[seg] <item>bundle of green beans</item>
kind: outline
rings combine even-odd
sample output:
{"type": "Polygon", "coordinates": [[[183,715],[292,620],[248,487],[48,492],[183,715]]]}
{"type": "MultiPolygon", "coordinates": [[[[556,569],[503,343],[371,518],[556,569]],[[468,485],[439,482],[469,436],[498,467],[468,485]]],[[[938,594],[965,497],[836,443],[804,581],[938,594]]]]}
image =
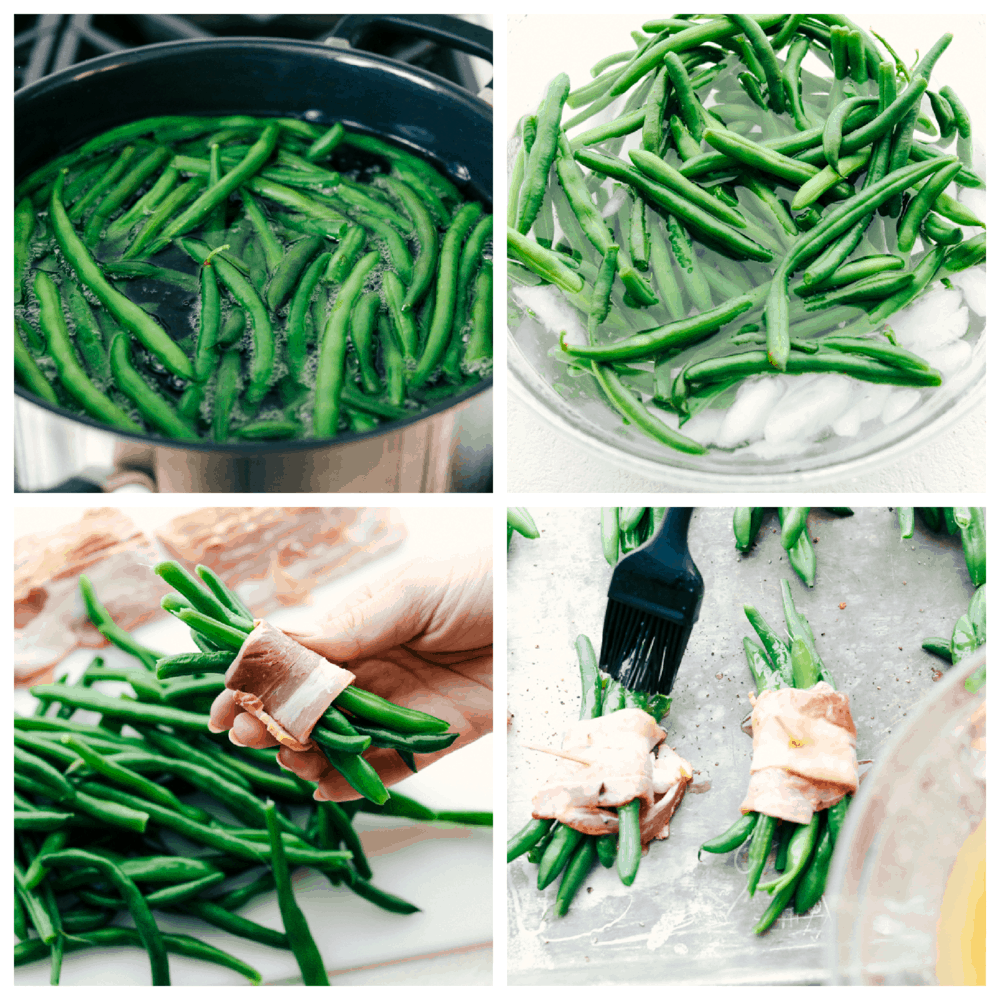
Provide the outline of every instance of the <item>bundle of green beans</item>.
{"type": "MultiPolygon", "coordinates": [[[[758,887],[772,894],[773,900],[753,930],[760,935],[773,924],[789,904],[793,904],[795,914],[804,914],[822,897],[837,837],[846,816],[849,799],[845,797],[829,808],[815,813],[808,824],[797,824],[754,812],[742,816],[726,832],[702,845],[699,851],[720,854],[737,850],[749,839],[748,870],[748,892],[752,896],[758,887]],[[767,883],[759,883],[773,844],[776,848],[774,868],[780,877],[767,883]]],[[[787,641],[772,629],[753,606],[745,605],[746,615],[761,641],[761,646],[745,636],[743,643],[748,664],[758,692],[784,687],[811,688],[821,680],[835,687],[832,676],[818,655],[810,625],[795,607],[788,582],[781,580],[782,600],[787,632],[787,641]]]]}
{"type": "Polygon", "coordinates": [[[680,425],[709,405],[728,405],[738,384],[750,376],[834,372],[865,381],[918,387],[941,385],[941,376],[924,359],[897,346],[885,320],[921,295],[932,282],[985,260],[985,233],[964,240],[963,227],[985,224],[944,190],[950,184],[986,186],[972,169],[969,115],[953,90],[929,91],[932,68],[953,37],[945,34],[913,69],[883,54],[872,37],[841,15],[677,15],[644,23],[635,51],[614,54],[593,67],[594,81],[572,92],[565,73],[553,80],[537,112],[522,119],[510,187],[508,222],[508,273],[512,285],[553,284],[579,313],[586,336],[560,337],[561,357],[578,372],[592,375],[608,403],[632,426],[673,449],[700,455],[706,448],[651,413],[650,406],[678,414],[680,425]],[[613,121],[574,134],[572,130],[626,94],[624,109],[613,121]],[[936,137],[935,125],[920,109],[924,95],[931,103],[942,141],[933,146],[914,140],[915,127],[936,137]],[[824,80],[801,69],[810,50],[832,71],[824,80]],[[641,138],[627,161],[617,155],[630,134],[641,138]],[[798,271],[804,274],[789,296],[789,279],[798,271]],[[946,150],[957,131],[957,156],[946,150]]]}
{"type": "MultiPolygon", "coordinates": [[[[782,547],[787,551],[790,564],[802,581],[810,588],[815,584],[817,561],[807,522],[810,508],[805,507],[777,507],[780,526],[780,538],[782,547]]],[[[749,552],[756,542],[764,519],[766,507],[736,507],[733,516],[733,527],[736,548],[743,553],[749,552]]],[[[852,516],[852,508],[825,508],[828,512],[838,516],[852,516]]]]}
{"type": "MultiPolygon", "coordinates": [[[[586,879],[597,858],[605,868],[615,865],[622,883],[631,886],[637,874],[641,858],[639,808],[641,802],[637,799],[618,808],[619,832],[599,837],[585,834],[561,823],[546,819],[532,820],[510,838],[507,845],[507,863],[527,853],[529,862],[538,865],[537,885],[540,892],[562,875],[555,902],[555,915],[566,915],[575,895],[586,879]]],[[[576,641],[582,688],[580,719],[592,719],[627,708],[638,708],[659,720],[670,710],[670,697],[629,690],[599,671],[593,646],[587,636],[581,634],[576,641]]]]}
{"type": "MultiPolygon", "coordinates": [[[[53,983],[58,985],[63,952],[85,947],[140,944],[149,952],[153,985],[169,985],[168,951],[224,965],[259,983],[260,973],[240,960],[193,937],[160,933],[152,912],[157,910],[184,914],[260,944],[293,951],[307,985],[327,985],[327,977],[307,924],[291,894],[288,866],[306,865],[383,909],[403,915],[418,911],[414,905],[377,887],[352,819],[358,811],[430,821],[492,826],[492,813],[431,810],[381,785],[365,784],[369,798],[342,804],[312,799],[313,786],[276,766],[276,750],[242,748],[207,730],[207,711],[233,652],[228,648],[164,658],[116,626],[84,577],[80,585],[91,619],[103,635],[138,661],[136,668],[110,669],[97,656],[77,682],[34,686],[39,705],[33,717],[15,717],[15,929],[15,965],[50,957],[53,983]],[[277,888],[285,932],[274,931],[234,912],[254,898],[277,888]],[[135,697],[115,698],[90,689],[93,681],[128,681],[135,697]],[[225,821],[184,800],[189,792],[203,793],[230,815],[225,821]],[[123,909],[132,916],[136,929],[107,926],[123,909]],[[75,720],[76,709],[98,713],[96,725],[75,720]]],[[[330,752],[353,782],[359,780],[362,747],[404,737],[402,731],[381,729],[390,721],[379,714],[379,727],[366,725],[383,701],[363,694],[355,717],[366,734],[330,731],[330,740],[349,748],[330,752]]],[[[205,585],[189,609],[223,628],[253,623],[238,599],[210,570],[201,570],[205,585]],[[207,595],[218,601],[215,619],[193,608],[209,606],[207,595]]],[[[404,726],[433,718],[390,706],[394,721],[404,726]]],[[[226,635],[205,625],[212,638],[196,633],[205,648],[226,635]]],[[[173,563],[161,567],[165,578],[177,578],[173,563]]]]}
{"type": "Polygon", "coordinates": [[[659,527],[666,513],[666,507],[611,507],[601,509],[601,529],[602,545],[605,557],[610,565],[615,566],[619,559],[647,541],[659,527]]]}
{"type": "Polygon", "coordinates": [[[38,169],[17,185],[15,197],[15,371],[20,384],[48,402],[123,430],[185,440],[243,441],[336,437],[410,416],[480,382],[492,369],[492,216],[429,163],[398,146],[364,133],[287,118],[165,116],[118,126],[38,169]]]}

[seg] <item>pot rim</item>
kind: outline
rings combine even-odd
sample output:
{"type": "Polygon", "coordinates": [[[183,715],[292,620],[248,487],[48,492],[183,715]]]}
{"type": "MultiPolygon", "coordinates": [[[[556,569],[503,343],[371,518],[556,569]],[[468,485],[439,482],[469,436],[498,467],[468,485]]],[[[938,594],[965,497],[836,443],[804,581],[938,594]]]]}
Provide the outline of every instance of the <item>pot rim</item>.
{"type": "MultiPolygon", "coordinates": [[[[237,36],[217,39],[186,39],[150,44],[137,49],[95,57],[46,76],[16,91],[14,97],[15,116],[25,101],[59,91],[80,79],[101,72],[113,72],[118,65],[144,63],[176,50],[257,49],[267,51],[302,50],[329,58],[334,63],[344,61],[379,72],[388,72],[407,78],[422,88],[448,92],[448,96],[480,114],[484,112],[492,119],[492,107],[474,94],[444,78],[417,67],[376,54],[350,49],[335,48],[307,40],[237,36]]],[[[334,443],[347,443],[391,434],[463,404],[494,386],[492,372],[475,385],[437,404],[368,431],[343,433],[330,437],[289,440],[218,443],[210,440],[180,441],[151,434],[140,434],[111,427],[85,414],[78,414],[53,405],[15,384],[16,395],[59,416],[126,439],[149,445],[210,452],[227,452],[243,457],[261,453],[327,447],[334,443]]],[[[434,156],[401,135],[377,132],[362,123],[346,121],[349,128],[384,138],[425,158],[434,156]]],[[[489,206],[492,210],[492,177],[484,179],[491,185],[489,206]]],[[[451,177],[459,183],[467,183],[464,179],[451,177]]],[[[318,121],[322,119],[301,118],[306,121],[318,121]]],[[[71,149],[87,140],[85,136],[71,149]]],[[[24,176],[33,168],[23,170],[24,176]]],[[[492,142],[492,127],[488,138],[492,142]]]]}

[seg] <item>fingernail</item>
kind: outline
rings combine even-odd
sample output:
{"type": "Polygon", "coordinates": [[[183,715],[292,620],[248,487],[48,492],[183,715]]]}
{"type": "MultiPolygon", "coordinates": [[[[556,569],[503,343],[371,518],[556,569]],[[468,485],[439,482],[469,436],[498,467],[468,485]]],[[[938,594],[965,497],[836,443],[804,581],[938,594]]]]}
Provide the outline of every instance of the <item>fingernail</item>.
{"type": "Polygon", "coordinates": [[[239,747],[244,747],[245,744],[238,740],[231,729],[229,732],[229,739],[231,743],[239,747]]]}
{"type": "Polygon", "coordinates": [[[207,727],[210,732],[215,733],[221,733],[225,731],[225,727],[218,727],[210,722],[207,727]]]}
{"type": "Polygon", "coordinates": [[[314,800],[319,801],[328,801],[329,798],[318,786],[316,790],[313,794],[314,800]]]}

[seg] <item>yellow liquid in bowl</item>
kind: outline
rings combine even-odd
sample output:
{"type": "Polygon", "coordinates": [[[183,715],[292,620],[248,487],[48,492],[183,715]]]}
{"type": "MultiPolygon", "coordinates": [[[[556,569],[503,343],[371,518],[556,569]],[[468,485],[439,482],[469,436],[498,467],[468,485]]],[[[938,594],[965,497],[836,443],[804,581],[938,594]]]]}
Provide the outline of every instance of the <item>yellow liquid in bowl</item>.
{"type": "Polygon", "coordinates": [[[986,848],[986,824],[984,818],[962,846],[947,881],[937,931],[937,975],[940,985],[986,985],[985,939],[986,923],[985,896],[986,848]]]}

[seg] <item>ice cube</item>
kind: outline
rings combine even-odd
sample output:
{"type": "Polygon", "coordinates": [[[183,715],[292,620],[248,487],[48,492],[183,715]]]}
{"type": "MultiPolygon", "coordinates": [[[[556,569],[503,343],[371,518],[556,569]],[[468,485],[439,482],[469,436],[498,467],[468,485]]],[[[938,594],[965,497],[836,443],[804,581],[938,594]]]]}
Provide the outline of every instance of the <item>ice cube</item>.
{"type": "Polygon", "coordinates": [[[774,406],[785,392],[785,382],[780,376],[763,376],[740,385],[734,402],[725,413],[725,418],[720,429],[716,443],[723,448],[733,447],[744,442],[752,442],[763,437],[765,423],[774,406]]]}
{"type": "Polygon", "coordinates": [[[901,388],[893,391],[885,401],[881,416],[883,423],[887,425],[900,419],[918,403],[920,398],[920,391],[915,388],[901,388]]]}
{"type": "Polygon", "coordinates": [[[972,345],[966,340],[957,340],[934,350],[924,352],[924,358],[932,367],[938,369],[945,379],[957,372],[968,362],[972,355],[972,345]]]}
{"type": "Polygon", "coordinates": [[[551,285],[542,286],[515,286],[511,293],[526,309],[530,311],[543,327],[556,336],[565,330],[567,344],[584,345],[589,343],[585,327],[581,324],[578,313],[566,300],[558,288],[551,285]]]}
{"type": "Polygon", "coordinates": [[[968,329],[968,308],[962,304],[962,294],[959,289],[933,288],[911,305],[890,318],[887,324],[894,330],[899,345],[918,352],[943,345],[964,335],[968,329]]]}
{"type": "Polygon", "coordinates": [[[959,272],[952,276],[951,281],[961,288],[965,302],[972,311],[980,316],[985,316],[986,308],[986,272],[985,265],[959,272]]]}
{"type": "Polygon", "coordinates": [[[804,442],[813,440],[840,416],[850,404],[852,396],[850,380],[845,376],[830,374],[821,376],[804,387],[797,387],[786,393],[773,409],[765,424],[765,438],[772,446],[798,439],[804,442]]]}
{"type": "Polygon", "coordinates": [[[706,446],[718,443],[718,436],[723,424],[726,413],[722,410],[706,408],[693,416],[681,428],[681,433],[706,446]]]}

